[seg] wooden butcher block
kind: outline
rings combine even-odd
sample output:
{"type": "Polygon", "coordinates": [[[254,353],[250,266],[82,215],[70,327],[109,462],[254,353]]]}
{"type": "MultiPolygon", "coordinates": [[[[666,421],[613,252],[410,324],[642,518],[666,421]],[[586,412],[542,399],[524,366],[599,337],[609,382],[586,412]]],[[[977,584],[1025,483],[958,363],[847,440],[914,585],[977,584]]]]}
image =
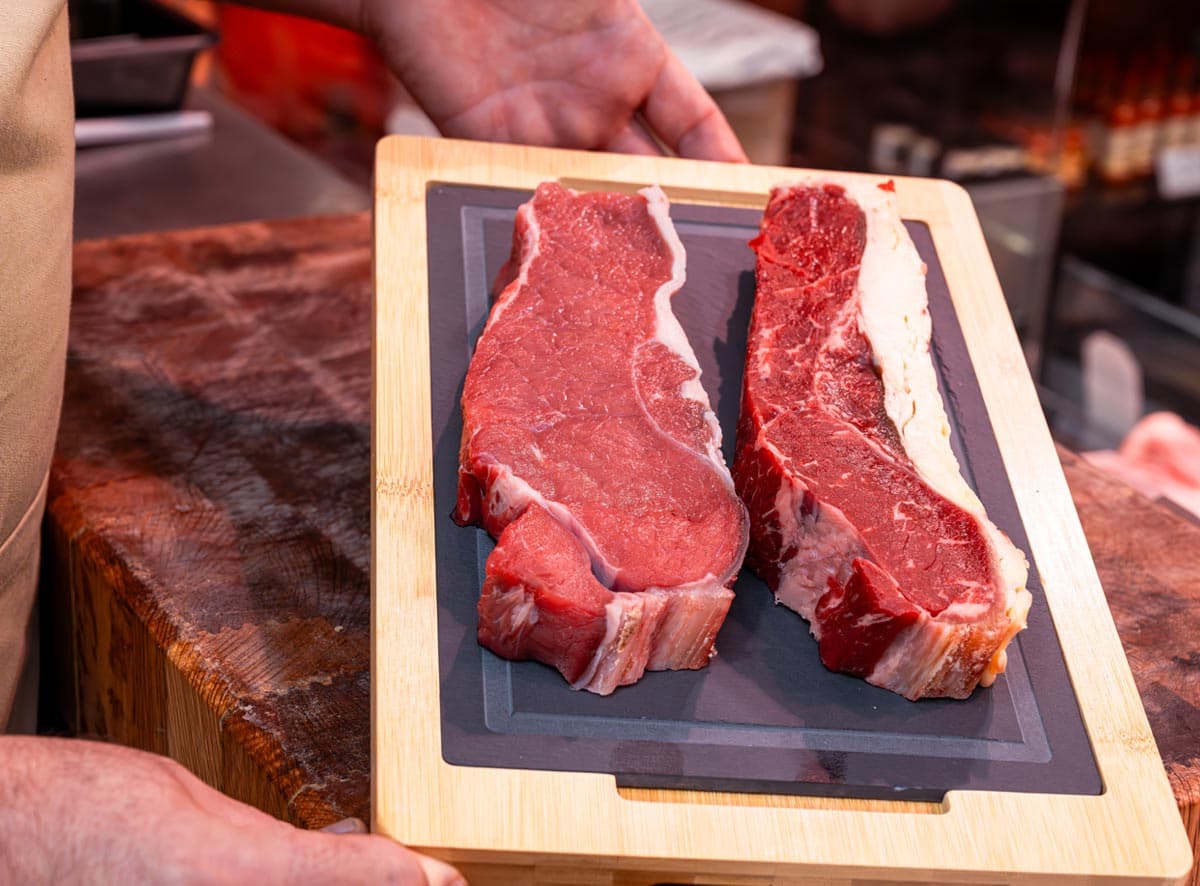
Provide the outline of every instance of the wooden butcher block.
{"type": "MultiPolygon", "coordinates": [[[[1151,502],[1127,484],[1096,468],[1083,458],[1060,447],[1061,461],[1119,632],[1194,851],[1200,844],[1200,519],[1165,499],[1151,502]]],[[[1200,869],[1193,866],[1188,886],[1200,886],[1200,869]]]]}
{"type": "MultiPolygon", "coordinates": [[[[469,632],[487,538],[449,521],[459,388],[471,344],[486,314],[488,286],[517,202],[540,182],[554,179],[577,189],[629,190],[654,183],[666,190],[682,238],[715,243],[708,256],[689,245],[689,275],[705,262],[746,261],[745,234],[773,185],[797,177],[793,170],[396,137],[382,141],[377,158],[374,233],[375,308],[372,440],[372,812],[375,829],[459,865],[474,882],[617,883],[945,882],[950,883],[1175,882],[1191,865],[1189,846],[968,197],[945,181],[896,179],[899,207],[929,268],[935,356],[964,463],[989,509],[1031,560],[1035,608],[1004,679],[966,702],[908,702],[865,684],[816,669],[802,622],[780,609],[758,620],[765,592],[738,595],[713,664],[700,672],[652,675],[606,699],[566,690],[534,663],[509,664],[479,650],[469,632]],[[778,667],[755,655],[753,639],[790,630],[797,640],[779,645],[778,667]],[[812,762],[782,773],[770,771],[775,760],[812,762]]],[[[723,424],[735,405],[721,372],[740,363],[738,336],[752,293],[744,271],[730,278],[730,311],[708,341],[698,342],[693,319],[711,308],[711,297],[677,296],[675,308],[700,355],[717,354],[715,407],[723,424]]]]}

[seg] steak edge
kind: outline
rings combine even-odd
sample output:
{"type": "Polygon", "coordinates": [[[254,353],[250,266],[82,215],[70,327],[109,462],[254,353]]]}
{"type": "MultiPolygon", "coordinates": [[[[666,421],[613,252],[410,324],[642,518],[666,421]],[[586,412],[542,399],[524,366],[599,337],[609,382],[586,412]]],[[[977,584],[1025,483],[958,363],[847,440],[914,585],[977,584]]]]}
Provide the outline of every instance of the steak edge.
{"type": "Polygon", "coordinates": [[[556,667],[573,687],[605,695],[653,670],[703,667],[715,653],[714,640],[732,602],[731,588],[746,550],[749,521],[720,452],[721,432],[699,378],[699,365],[669,302],[684,282],[684,251],[668,215],[667,198],[656,186],[635,194],[579,193],[545,183],[517,213],[512,257],[496,283],[500,291],[474,352],[464,384],[457,523],[480,525],[496,539],[478,606],[480,644],[509,659],[531,658],[556,667]]]}
{"type": "Polygon", "coordinates": [[[989,686],[1006,667],[1008,643],[1024,626],[1030,604],[1025,557],[988,518],[979,499],[963,479],[949,443],[950,432],[932,362],[924,266],[901,222],[890,183],[842,185],[811,179],[774,188],[755,241],[757,290],[749,335],[734,469],[735,483],[752,516],[748,563],[784,604],[807,619],[825,665],[908,697],[967,697],[978,684],[989,686]]]}

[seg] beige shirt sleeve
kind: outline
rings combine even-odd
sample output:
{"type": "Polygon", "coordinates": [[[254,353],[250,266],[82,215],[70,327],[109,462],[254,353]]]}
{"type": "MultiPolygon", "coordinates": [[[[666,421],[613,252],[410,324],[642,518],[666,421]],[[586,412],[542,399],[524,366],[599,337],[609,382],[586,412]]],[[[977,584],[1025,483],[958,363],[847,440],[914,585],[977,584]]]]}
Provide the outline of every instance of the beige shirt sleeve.
{"type": "Polygon", "coordinates": [[[36,583],[39,536],[47,476],[61,404],[69,303],[74,146],[66,0],[0,0],[0,732],[8,721],[25,651],[25,637],[36,583]]]}

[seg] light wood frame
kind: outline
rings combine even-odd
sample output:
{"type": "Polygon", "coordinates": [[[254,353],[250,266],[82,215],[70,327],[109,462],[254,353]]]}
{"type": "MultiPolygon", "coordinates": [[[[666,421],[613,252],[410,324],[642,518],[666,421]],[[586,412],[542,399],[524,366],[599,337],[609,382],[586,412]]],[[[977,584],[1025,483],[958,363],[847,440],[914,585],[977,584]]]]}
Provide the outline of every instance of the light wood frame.
{"type": "Polygon", "coordinates": [[[1092,561],[969,197],[962,188],[944,181],[895,178],[902,215],[929,225],[1037,564],[1105,787],[1101,796],[951,791],[940,804],[617,788],[612,775],[453,766],[441,755],[427,296],[426,191],[429,181],[530,189],[548,178],[586,189],[621,189],[657,182],[673,200],[761,208],[772,185],[798,176],[800,170],[495,145],[462,141],[393,137],[382,140],[377,151],[374,229],[375,312],[372,455],[372,829],[456,864],[476,882],[601,883],[649,884],[661,881],[730,884],[905,881],[952,883],[1172,883],[1185,875],[1191,863],[1190,847],[1092,561]]]}

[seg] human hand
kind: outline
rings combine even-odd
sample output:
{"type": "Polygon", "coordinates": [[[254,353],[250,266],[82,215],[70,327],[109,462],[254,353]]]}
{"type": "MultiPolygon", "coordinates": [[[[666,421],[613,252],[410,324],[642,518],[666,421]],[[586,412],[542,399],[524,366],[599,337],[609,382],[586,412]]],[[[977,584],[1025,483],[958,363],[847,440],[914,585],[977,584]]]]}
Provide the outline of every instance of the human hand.
{"type": "Polygon", "coordinates": [[[444,135],[528,144],[661,154],[647,130],[680,156],[745,163],[746,155],[716,104],[670,50],[634,0],[579,0],[575,2],[533,2],[520,0],[361,0],[360,27],[377,42],[392,69],[444,135]]]}
{"type": "Polygon", "coordinates": [[[310,883],[331,884],[392,883],[416,886],[450,886],[464,882],[450,866],[419,855],[384,837],[361,834],[342,835],[298,829],[220,794],[167,758],[116,746],[78,740],[0,736],[0,883],[134,883],[243,884],[310,883]]]}

